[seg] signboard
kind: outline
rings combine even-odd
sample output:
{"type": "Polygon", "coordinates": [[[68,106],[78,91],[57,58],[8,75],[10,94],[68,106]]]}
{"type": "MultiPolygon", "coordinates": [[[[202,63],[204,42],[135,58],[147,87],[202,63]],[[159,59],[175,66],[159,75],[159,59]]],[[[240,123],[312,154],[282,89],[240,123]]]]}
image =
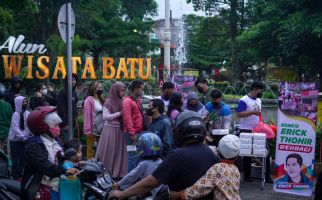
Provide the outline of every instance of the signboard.
{"type": "Polygon", "coordinates": [[[278,192],[293,194],[304,196],[311,196],[313,188],[314,159],[316,136],[315,124],[317,121],[318,89],[316,83],[293,83],[283,82],[279,84],[278,113],[278,129],[276,141],[275,171],[273,189],[278,192]]]}
{"type": "Polygon", "coordinates": [[[193,92],[194,90],[194,84],[196,79],[197,78],[192,76],[174,75],[172,78],[172,82],[174,83],[175,87],[175,91],[178,92],[182,93],[184,99],[185,99],[189,92],[193,92]]]}
{"type": "Polygon", "coordinates": [[[195,70],[188,70],[184,71],[184,74],[182,75],[187,76],[199,77],[199,71],[195,70]]]}
{"type": "MultiPolygon", "coordinates": [[[[27,68],[27,74],[26,79],[45,79],[50,78],[55,80],[60,76],[65,79],[67,69],[66,65],[66,61],[63,56],[51,57],[44,54],[48,51],[44,44],[30,43],[25,43],[25,38],[22,34],[17,37],[10,36],[0,47],[2,67],[0,69],[4,71],[5,79],[9,79],[13,76],[19,76],[23,68],[27,68]],[[56,66],[49,66],[52,64],[56,66]],[[50,71],[52,69],[52,74],[50,71]]],[[[94,61],[92,57],[81,58],[79,55],[71,58],[72,71],[77,74],[78,68],[82,68],[82,74],[80,75],[81,79],[100,79],[98,78],[107,79],[130,79],[134,80],[138,78],[145,80],[149,80],[151,75],[151,58],[124,58],[101,57],[100,61],[103,72],[102,77],[98,77],[95,70],[100,66],[94,66],[94,61]]]]}
{"type": "Polygon", "coordinates": [[[66,43],[67,43],[67,25],[68,21],[67,16],[68,18],[68,11],[70,15],[70,22],[69,22],[71,25],[71,31],[70,35],[71,39],[73,39],[75,32],[75,17],[74,12],[71,6],[68,6],[68,4],[65,4],[61,6],[58,16],[57,20],[58,26],[59,31],[63,41],[66,43]]]}

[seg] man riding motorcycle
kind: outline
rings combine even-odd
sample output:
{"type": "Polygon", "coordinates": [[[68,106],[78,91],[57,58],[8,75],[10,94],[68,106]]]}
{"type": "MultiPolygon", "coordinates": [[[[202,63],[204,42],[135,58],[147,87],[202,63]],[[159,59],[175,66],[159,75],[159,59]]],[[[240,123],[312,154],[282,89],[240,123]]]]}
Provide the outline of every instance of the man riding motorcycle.
{"type": "MultiPolygon", "coordinates": [[[[207,145],[203,144],[204,139],[206,132],[205,124],[199,115],[191,111],[187,111],[179,114],[175,120],[174,125],[174,142],[178,148],[168,155],[154,172],[149,176],[143,179],[124,191],[115,191],[110,194],[109,199],[115,198],[119,199],[123,199],[134,196],[145,194],[162,184],[168,185],[170,190],[175,191],[180,191],[194,184],[199,178],[203,176],[210,167],[219,161],[218,158],[207,145]]],[[[208,199],[208,196],[201,199],[208,199]]]]}

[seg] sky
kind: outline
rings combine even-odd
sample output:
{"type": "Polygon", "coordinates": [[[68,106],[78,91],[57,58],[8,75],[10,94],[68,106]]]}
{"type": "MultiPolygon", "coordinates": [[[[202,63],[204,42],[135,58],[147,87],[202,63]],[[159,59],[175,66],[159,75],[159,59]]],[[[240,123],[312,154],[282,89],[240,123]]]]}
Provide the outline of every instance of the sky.
{"type": "MultiPolygon", "coordinates": [[[[182,15],[187,14],[205,15],[202,11],[197,11],[199,12],[194,11],[193,8],[192,4],[188,4],[187,5],[186,0],[169,0],[170,2],[170,10],[172,10],[172,17],[175,18],[181,18],[182,15]]],[[[155,17],[155,19],[164,19],[165,13],[165,0],[156,0],[156,1],[158,4],[158,16],[155,17]]]]}

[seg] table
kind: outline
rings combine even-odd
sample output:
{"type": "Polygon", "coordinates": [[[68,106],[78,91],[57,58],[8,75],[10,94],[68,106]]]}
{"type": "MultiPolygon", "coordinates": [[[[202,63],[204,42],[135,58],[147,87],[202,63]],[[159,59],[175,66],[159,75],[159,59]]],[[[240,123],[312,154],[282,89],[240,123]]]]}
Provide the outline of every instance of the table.
{"type": "Polygon", "coordinates": [[[245,157],[252,157],[256,159],[261,163],[262,167],[262,171],[261,175],[262,181],[261,190],[263,190],[265,185],[265,176],[266,166],[266,162],[267,152],[264,156],[264,153],[263,155],[249,154],[241,154],[238,156],[245,157]],[[261,162],[259,161],[261,158],[261,162]]]}

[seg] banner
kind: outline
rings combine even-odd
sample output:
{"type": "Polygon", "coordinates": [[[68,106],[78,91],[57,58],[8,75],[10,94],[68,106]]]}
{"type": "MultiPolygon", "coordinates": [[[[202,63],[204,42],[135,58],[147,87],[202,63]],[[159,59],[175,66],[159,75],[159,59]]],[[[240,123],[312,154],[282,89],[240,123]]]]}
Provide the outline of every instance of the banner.
{"type": "Polygon", "coordinates": [[[322,124],[322,98],[319,99],[318,108],[318,114],[317,119],[318,117],[318,123],[321,128],[322,124]]]}
{"type": "Polygon", "coordinates": [[[318,86],[314,83],[293,83],[283,82],[279,84],[278,111],[278,129],[276,141],[275,169],[274,172],[274,182],[273,187],[275,191],[280,192],[294,194],[304,196],[312,196],[314,173],[314,160],[316,137],[315,125],[317,121],[318,90],[318,86]]]}
{"type": "Polygon", "coordinates": [[[174,83],[175,87],[175,91],[178,92],[182,93],[183,98],[185,99],[188,93],[194,91],[194,85],[196,78],[192,76],[186,76],[178,75],[174,75],[172,78],[172,82],[174,83]]]}

